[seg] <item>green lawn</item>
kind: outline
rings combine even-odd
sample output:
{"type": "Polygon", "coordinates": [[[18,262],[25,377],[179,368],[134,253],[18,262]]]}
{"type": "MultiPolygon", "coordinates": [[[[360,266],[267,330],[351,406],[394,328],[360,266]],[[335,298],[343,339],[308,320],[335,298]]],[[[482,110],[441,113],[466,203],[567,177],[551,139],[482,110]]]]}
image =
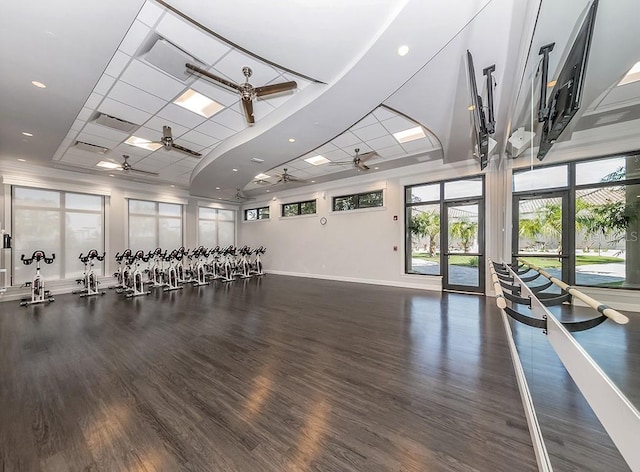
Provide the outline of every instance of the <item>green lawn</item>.
{"type": "MultiPolygon", "coordinates": [[[[624,258],[619,258],[607,256],[589,255],[576,255],[576,266],[580,266],[594,264],[600,264],[624,262],[624,258]]],[[[561,262],[559,259],[551,257],[531,257],[522,259],[533,264],[542,269],[553,268],[561,268],[561,262]]]]}
{"type": "MultiPolygon", "coordinates": [[[[593,264],[600,264],[624,262],[624,259],[609,256],[587,255],[576,255],[576,265],[579,266],[593,264]]],[[[551,257],[531,257],[523,259],[543,269],[552,268],[561,268],[561,262],[559,259],[551,257]]],[[[455,255],[449,257],[450,265],[477,267],[476,256],[455,255]]],[[[440,262],[440,255],[431,256],[427,253],[420,253],[413,253],[411,257],[438,263],[440,262]]]]}
{"type": "MultiPolygon", "coordinates": [[[[477,256],[472,256],[457,255],[449,257],[450,264],[460,266],[477,267],[478,263],[477,260],[477,256]]],[[[413,253],[411,257],[415,258],[430,261],[437,263],[441,262],[440,261],[440,255],[431,256],[427,253],[413,253]]]]}

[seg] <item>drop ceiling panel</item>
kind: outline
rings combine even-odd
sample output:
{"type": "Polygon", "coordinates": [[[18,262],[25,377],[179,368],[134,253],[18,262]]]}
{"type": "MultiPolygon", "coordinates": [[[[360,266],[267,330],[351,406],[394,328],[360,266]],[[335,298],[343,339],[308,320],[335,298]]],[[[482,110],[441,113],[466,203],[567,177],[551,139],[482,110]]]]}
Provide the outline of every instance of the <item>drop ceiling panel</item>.
{"type": "Polygon", "coordinates": [[[90,118],[93,113],[93,111],[91,108],[83,107],[79,113],[77,117],[78,120],[85,121],[85,122],[90,118]]]}
{"type": "Polygon", "coordinates": [[[103,98],[103,95],[94,92],[90,95],[85,104],[85,107],[95,109],[103,98]]]}
{"type": "Polygon", "coordinates": [[[143,125],[147,128],[154,130],[155,134],[159,136],[162,134],[163,126],[170,126],[172,129],[172,134],[174,138],[180,137],[191,129],[181,125],[169,120],[156,116],[154,116],[143,125]]]}
{"type": "Polygon", "coordinates": [[[386,148],[397,144],[397,140],[390,135],[387,135],[367,141],[368,145],[375,150],[386,148]]]}
{"type": "Polygon", "coordinates": [[[142,8],[139,13],[137,18],[143,23],[150,27],[153,27],[161,16],[163,14],[164,10],[157,5],[151,1],[147,1],[142,8]]]}
{"type": "Polygon", "coordinates": [[[171,103],[157,113],[157,117],[164,118],[179,123],[188,128],[193,128],[204,122],[206,118],[172,103],[171,103]]]}
{"type": "Polygon", "coordinates": [[[402,116],[398,115],[393,118],[383,121],[382,124],[391,134],[418,126],[416,122],[409,120],[402,116]]]}
{"type": "Polygon", "coordinates": [[[139,157],[145,157],[152,152],[151,151],[129,145],[123,143],[113,148],[109,154],[113,157],[114,155],[117,158],[123,154],[139,157]]]}
{"type": "Polygon", "coordinates": [[[382,121],[398,116],[398,114],[385,107],[377,107],[373,112],[374,117],[378,120],[382,121]]]}
{"type": "Polygon", "coordinates": [[[378,154],[383,158],[390,158],[406,154],[405,150],[399,145],[395,143],[395,145],[384,148],[377,150],[378,154]]]}
{"type": "MultiPolygon", "coordinates": [[[[150,128],[146,125],[139,128],[131,134],[137,137],[145,139],[151,141],[159,141],[162,136],[162,126],[159,127],[159,129],[150,128]]],[[[137,149],[143,149],[136,146],[132,146],[137,149]]],[[[173,127],[172,132],[173,134],[173,127]]]]}
{"type": "Polygon", "coordinates": [[[432,149],[432,145],[430,141],[426,138],[423,138],[404,143],[400,144],[408,153],[412,153],[418,151],[426,151],[432,149]]]}
{"type": "Polygon", "coordinates": [[[193,130],[183,135],[181,138],[197,144],[204,147],[212,146],[220,141],[219,139],[211,137],[197,131],[193,130]]]}
{"type": "Polygon", "coordinates": [[[136,124],[143,123],[149,119],[152,115],[146,112],[106,97],[98,108],[98,111],[105,113],[136,124]]]}
{"type": "Polygon", "coordinates": [[[130,56],[120,51],[116,51],[113,57],[105,70],[105,74],[109,75],[113,77],[118,77],[124,69],[131,58],[130,56]]]}
{"type": "Polygon", "coordinates": [[[176,97],[185,89],[185,85],[179,81],[152,67],[138,60],[134,60],[127,68],[122,75],[121,79],[129,84],[146,91],[166,101],[172,101],[176,97]]]}
{"type": "Polygon", "coordinates": [[[237,112],[230,108],[228,108],[213,116],[211,120],[233,130],[238,131],[244,130],[247,126],[245,119],[239,112],[237,112]]]}
{"type": "Polygon", "coordinates": [[[266,100],[255,100],[253,103],[254,114],[255,120],[260,120],[276,109],[266,100]]]}
{"type": "Polygon", "coordinates": [[[342,134],[336,138],[331,141],[334,145],[341,148],[350,147],[359,142],[360,140],[359,138],[349,131],[347,131],[342,134]]]}
{"type": "Polygon", "coordinates": [[[249,78],[249,82],[255,87],[267,84],[281,74],[268,64],[263,63],[239,50],[234,49],[221,59],[215,65],[215,69],[237,83],[241,83],[246,80],[242,72],[242,67],[247,66],[252,69],[253,75],[249,78]]]}
{"type": "Polygon", "coordinates": [[[239,95],[230,91],[207,80],[203,79],[199,79],[191,85],[191,88],[211,99],[227,107],[239,101],[239,95]]]}
{"type": "Polygon", "coordinates": [[[85,132],[95,136],[100,136],[113,141],[119,143],[127,139],[129,135],[126,133],[107,127],[92,122],[88,122],[83,129],[83,132],[85,132]]]}
{"type": "Polygon", "coordinates": [[[366,116],[361,120],[352,126],[351,130],[353,131],[370,125],[378,123],[378,120],[371,114],[370,114],[366,116]]]}
{"type": "Polygon", "coordinates": [[[150,28],[140,21],[136,20],[131,27],[120,45],[119,50],[130,56],[134,55],[150,31],[150,28]]]}
{"type": "Polygon", "coordinates": [[[141,110],[154,114],[164,106],[167,102],[155,96],[128,84],[122,81],[117,81],[108,95],[108,97],[123,103],[126,103],[141,110]]]}
{"type": "Polygon", "coordinates": [[[96,85],[93,92],[102,95],[106,95],[115,81],[116,80],[114,77],[104,74],[103,74],[96,85]]]}
{"type": "Polygon", "coordinates": [[[76,139],[79,141],[87,143],[104,147],[111,149],[118,145],[120,142],[112,140],[100,136],[96,136],[85,132],[81,132],[76,139]]]}
{"type": "Polygon", "coordinates": [[[326,153],[323,154],[323,156],[333,162],[340,161],[351,160],[353,156],[341,149],[337,149],[337,150],[326,153]]]}
{"type": "Polygon", "coordinates": [[[363,141],[374,139],[388,134],[387,130],[379,123],[376,120],[376,123],[357,129],[352,131],[355,135],[363,141]]]}
{"type": "Polygon", "coordinates": [[[220,124],[210,120],[208,120],[196,128],[197,131],[207,135],[218,139],[223,140],[235,134],[235,131],[220,124]]]}
{"type": "Polygon", "coordinates": [[[189,23],[171,13],[167,13],[158,24],[156,30],[160,35],[168,40],[190,55],[200,60],[206,64],[213,65],[219,58],[230,50],[230,47],[216,38],[211,36],[196,28],[189,23]]]}

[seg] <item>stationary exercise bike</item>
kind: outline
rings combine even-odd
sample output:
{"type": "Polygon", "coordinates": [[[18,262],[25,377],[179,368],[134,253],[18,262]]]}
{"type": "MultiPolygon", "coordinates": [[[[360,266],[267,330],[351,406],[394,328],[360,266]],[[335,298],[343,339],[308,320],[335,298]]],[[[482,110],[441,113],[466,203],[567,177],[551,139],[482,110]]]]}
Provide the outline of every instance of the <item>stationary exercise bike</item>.
{"type": "Polygon", "coordinates": [[[118,281],[117,285],[110,287],[116,289],[117,293],[121,293],[126,290],[130,283],[130,267],[128,263],[132,255],[132,250],[128,248],[123,251],[122,254],[116,252],[115,259],[118,265],[118,269],[113,275],[118,281]]]}
{"type": "Polygon", "coordinates": [[[126,297],[130,298],[142,295],[148,295],[152,292],[145,290],[144,283],[140,266],[141,262],[148,262],[148,258],[142,250],[138,250],[128,261],[128,265],[131,266],[135,264],[135,269],[132,271],[130,279],[131,283],[126,292],[126,297]]]}
{"type": "Polygon", "coordinates": [[[263,269],[263,265],[260,256],[266,254],[266,247],[261,246],[254,250],[255,258],[253,262],[251,263],[252,267],[251,273],[254,275],[261,276],[266,275],[263,269]]]}
{"type": "Polygon", "coordinates": [[[182,257],[179,251],[174,249],[170,254],[163,257],[163,260],[169,263],[167,269],[165,283],[166,281],[164,290],[165,292],[174,290],[183,289],[183,285],[179,285],[176,269],[177,261],[182,257]],[[176,263],[172,263],[173,260],[176,263]]]}
{"type": "Polygon", "coordinates": [[[44,280],[40,273],[40,262],[41,260],[48,264],[52,264],[55,259],[55,253],[48,259],[43,251],[38,250],[33,253],[32,258],[26,258],[24,254],[21,257],[21,261],[26,265],[30,265],[36,260],[36,272],[31,282],[27,282],[23,285],[31,288],[31,298],[30,302],[27,298],[22,299],[20,305],[25,306],[32,304],[47,303],[54,301],[54,298],[50,295],[50,291],[46,290],[45,291],[44,280]]]}
{"type": "Polygon", "coordinates": [[[83,288],[72,292],[76,294],[79,293],[81,297],[87,297],[95,295],[104,295],[106,291],[100,291],[98,288],[99,282],[93,268],[95,264],[95,260],[102,262],[104,260],[106,252],[101,257],[96,249],[91,249],[85,257],[81,252],[79,260],[84,263],[85,268],[84,271],[83,278],[75,280],[79,284],[83,284],[83,288]]]}
{"type": "Polygon", "coordinates": [[[192,279],[191,283],[195,286],[209,285],[209,283],[206,279],[207,272],[206,271],[206,260],[209,255],[208,250],[202,246],[194,250],[191,257],[195,258],[196,260],[195,268],[193,270],[193,274],[195,275],[195,279],[192,279]]]}

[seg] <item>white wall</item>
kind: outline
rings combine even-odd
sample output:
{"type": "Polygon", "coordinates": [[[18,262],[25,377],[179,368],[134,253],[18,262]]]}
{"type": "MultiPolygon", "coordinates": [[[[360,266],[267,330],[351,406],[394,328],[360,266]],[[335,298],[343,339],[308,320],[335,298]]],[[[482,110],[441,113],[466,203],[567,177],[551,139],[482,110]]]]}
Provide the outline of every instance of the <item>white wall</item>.
{"type": "Polygon", "coordinates": [[[441,161],[406,167],[382,173],[364,174],[351,178],[268,195],[269,200],[256,200],[244,205],[244,209],[270,205],[271,219],[258,221],[245,221],[240,217],[238,243],[255,247],[263,244],[267,249],[264,261],[266,270],[273,273],[439,290],[441,289],[441,277],[404,274],[404,228],[405,224],[404,185],[435,181],[479,174],[477,164],[442,165],[441,161]],[[383,188],[384,207],[349,211],[333,212],[331,208],[332,197],[341,195],[365,192],[383,188]],[[317,199],[317,214],[313,215],[280,218],[282,203],[317,199]],[[324,227],[319,222],[321,217],[327,217],[327,223],[324,227]]]}

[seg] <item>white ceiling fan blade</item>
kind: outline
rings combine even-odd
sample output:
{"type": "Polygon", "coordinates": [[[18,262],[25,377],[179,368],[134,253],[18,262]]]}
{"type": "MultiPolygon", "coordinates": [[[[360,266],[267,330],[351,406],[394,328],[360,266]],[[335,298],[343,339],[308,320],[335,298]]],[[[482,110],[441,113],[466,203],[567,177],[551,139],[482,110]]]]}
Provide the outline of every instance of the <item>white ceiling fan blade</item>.
{"type": "Polygon", "coordinates": [[[362,163],[373,157],[377,155],[377,152],[375,151],[371,151],[357,156],[362,163]]]}

